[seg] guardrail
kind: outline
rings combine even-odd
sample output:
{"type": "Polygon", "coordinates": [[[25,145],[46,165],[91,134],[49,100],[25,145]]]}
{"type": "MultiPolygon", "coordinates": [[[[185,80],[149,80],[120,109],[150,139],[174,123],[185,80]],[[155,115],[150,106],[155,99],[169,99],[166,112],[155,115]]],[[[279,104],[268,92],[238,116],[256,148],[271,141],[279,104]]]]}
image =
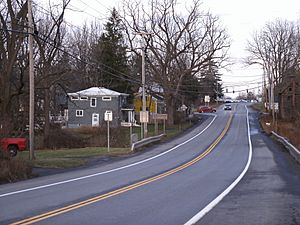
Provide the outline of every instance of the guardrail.
{"type": "Polygon", "coordinates": [[[289,139],[286,139],[286,138],[279,135],[273,131],[272,130],[272,134],[286,147],[291,155],[295,158],[298,163],[300,163],[300,151],[287,140],[289,139]]]}
{"type": "Polygon", "coordinates": [[[163,136],[165,136],[165,134],[161,134],[161,135],[149,137],[147,138],[145,138],[132,144],[131,149],[131,151],[133,151],[137,148],[139,148],[149,144],[152,143],[159,141],[160,141],[163,136]]]}

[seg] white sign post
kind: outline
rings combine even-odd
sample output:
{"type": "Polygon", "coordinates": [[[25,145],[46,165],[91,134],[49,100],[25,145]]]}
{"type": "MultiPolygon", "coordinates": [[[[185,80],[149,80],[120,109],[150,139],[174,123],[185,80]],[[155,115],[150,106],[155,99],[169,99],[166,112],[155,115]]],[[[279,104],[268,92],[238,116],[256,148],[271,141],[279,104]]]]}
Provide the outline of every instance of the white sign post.
{"type": "Polygon", "coordinates": [[[112,111],[111,110],[107,110],[104,114],[104,120],[107,121],[107,130],[108,146],[108,153],[110,150],[110,131],[109,133],[110,129],[109,126],[109,122],[112,121],[113,117],[112,111]]]}
{"type": "Polygon", "coordinates": [[[187,106],[183,104],[180,108],[181,110],[181,111],[185,112],[186,111],[188,107],[187,106]]]}
{"type": "Polygon", "coordinates": [[[275,112],[279,112],[279,103],[278,102],[274,102],[274,108],[275,112]]]}
{"type": "Polygon", "coordinates": [[[206,95],[204,99],[205,103],[208,103],[208,106],[210,101],[210,96],[208,95],[206,95]]]}
{"type": "Polygon", "coordinates": [[[147,124],[149,121],[149,115],[148,111],[140,111],[140,115],[141,131],[141,139],[145,138],[146,133],[145,130],[145,126],[143,126],[141,125],[144,124],[144,125],[147,124]],[[144,133],[143,131],[143,127],[144,127],[144,133]]]}

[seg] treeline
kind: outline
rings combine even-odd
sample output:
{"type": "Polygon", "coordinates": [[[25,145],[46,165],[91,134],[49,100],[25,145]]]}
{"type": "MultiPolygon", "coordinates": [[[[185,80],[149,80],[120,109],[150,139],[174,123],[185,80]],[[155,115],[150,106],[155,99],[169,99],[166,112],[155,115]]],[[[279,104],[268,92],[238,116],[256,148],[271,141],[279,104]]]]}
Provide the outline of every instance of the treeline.
{"type": "Polygon", "coordinates": [[[247,50],[250,54],[246,61],[249,64],[260,64],[264,70],[265,82],[265,97],[268,102],[271,97],[271,91],[272,83],[274,86],[274,101],[279,103],[279,113],[282,118],[293,119],[300,119],[300,22],[297,22],[278,19],[274,21],[267,23],[260,31],[256,32],[248,43],[247,50]]]}
{"type": "Polygon", "coordinates": [[[0,124],[2,132],[23,131],[28,123],[28,104],[29,100],[28,69],[28,35],[33,35],[34,39],[35,97],[35,112],[36,123],[42,127],[46,137],[49,132],[50,126],[49,112],[56,113],[60,110],[59,106],[66,93],[75,91],[93,86],[100,86],[131,94],[137,92],[141,84],[141,48],[145,51],[146,59],[146,81],[147,91],[154,96],[158,94],[163,96],[169,116],[168,123],[173,124],[175,111],[182,103],[189,105],[205,95],[209,95],[214,98],[223,94],[218,71],[227,57],[227,52],[230,44],[226,30],[219,24],[219,18],[201,9],[200,1],[196,1],[191,5],[186,5],[185,9],[178,10],[175,0],[151,1],[145,5],[140,2],[130,1],[124,1],[121,10],[112,9],[107,21],[86,23],[79,27],[66,22],[64,16],[70,5],[71,0],[62,0],[57,3],[47,7],[39,5],[38,1],[33,1],[34,34],[28,34],[27,1],[6,0],[0,2],[0,124]]]}

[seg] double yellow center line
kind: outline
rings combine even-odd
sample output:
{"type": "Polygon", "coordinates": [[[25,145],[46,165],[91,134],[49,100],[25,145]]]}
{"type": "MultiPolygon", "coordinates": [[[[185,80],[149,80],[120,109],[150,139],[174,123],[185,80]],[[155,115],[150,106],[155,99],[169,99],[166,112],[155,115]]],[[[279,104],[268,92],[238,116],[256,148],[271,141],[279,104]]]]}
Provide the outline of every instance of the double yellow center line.
{"type": "Polygon", "coordinates": [[[17,225],[21,224],[23,225],[35,223],[61,214],[86,206],[103,200],[109,198],[126,192],[137,188],[153,182],[171,175],[184,169],[189,167],[202,159],[212,151],[225,135],[229,128],[232,120],[232,113],[224,129],[218,138],[202,153],[195,158],[188,162],[182,165],[163,173],[144,180],[121,188],[101,195],[92,198],[73,204],[42,214],[23,220],[10,224],[13,225],[17,225]]]}

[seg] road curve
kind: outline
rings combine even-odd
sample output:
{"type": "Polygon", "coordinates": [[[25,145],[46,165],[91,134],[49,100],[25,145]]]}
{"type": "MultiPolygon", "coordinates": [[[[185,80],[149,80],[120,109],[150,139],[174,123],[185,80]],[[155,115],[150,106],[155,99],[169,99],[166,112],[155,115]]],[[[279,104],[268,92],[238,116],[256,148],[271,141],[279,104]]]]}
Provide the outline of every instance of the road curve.
{"type": "Polygon", "coordinates": [[[253,148],[253,159],[248,171],[245,176],[232,192],[228,195],[212,210],[196,224],[199,225],[212,225],[216,224],[225,225],[229,224],[252,225],[264,225],[268,224],[277,225],[300,225],[300,166],[284,148],[281,144],[272,139],[262,131],[259,122],[259,114],[250,109],[250,118],[251,136],[253,148]]]}
{"type": "Polygon", "coordinates": [[[28,218],[28,224],[34,222],[42,224],[183,224],[191,218],[207,205],[228,187],[243,171],[248,160],[249,151],[247,123],[247,112],[244,105],[237,105],[233,112],[220,110],[212,123],[213,117],[207,120],[188,134],[165,144],[156,146],[151,151],[108,165],[62,174],[34,179],[33,180],[0,186],[1,224],[13,223],[28,218]],[[171,149],[174,149],[151,160],[145,160],[171,149]],[[66,210],[70,207],[91,201],[91,204],[82,205],[66,210]],[[224,133],[229,120],[233,116],[228,131],[224,133]],[[34,221],[34,217],[42,214],[43,216],[34,221]],[[72,179],[75,181],[63,183],[63,181],[72,179]],[[98,201],[94,201],[96,197],[104,198],[98,201]],[[35,189],[33,188],[44,186],[44,188],[35,189]],[[77,179],[81,177],[87,177],[84,179],[77,179]],[[200,155],[200,159],[195,161],[200,155]],[[58,185],[48,185],[54,183],[58,185]],[[105,197],[108,193],[110,197],[105,197]],[[30,190],[25,192],[21,190],[30,190]]]}

